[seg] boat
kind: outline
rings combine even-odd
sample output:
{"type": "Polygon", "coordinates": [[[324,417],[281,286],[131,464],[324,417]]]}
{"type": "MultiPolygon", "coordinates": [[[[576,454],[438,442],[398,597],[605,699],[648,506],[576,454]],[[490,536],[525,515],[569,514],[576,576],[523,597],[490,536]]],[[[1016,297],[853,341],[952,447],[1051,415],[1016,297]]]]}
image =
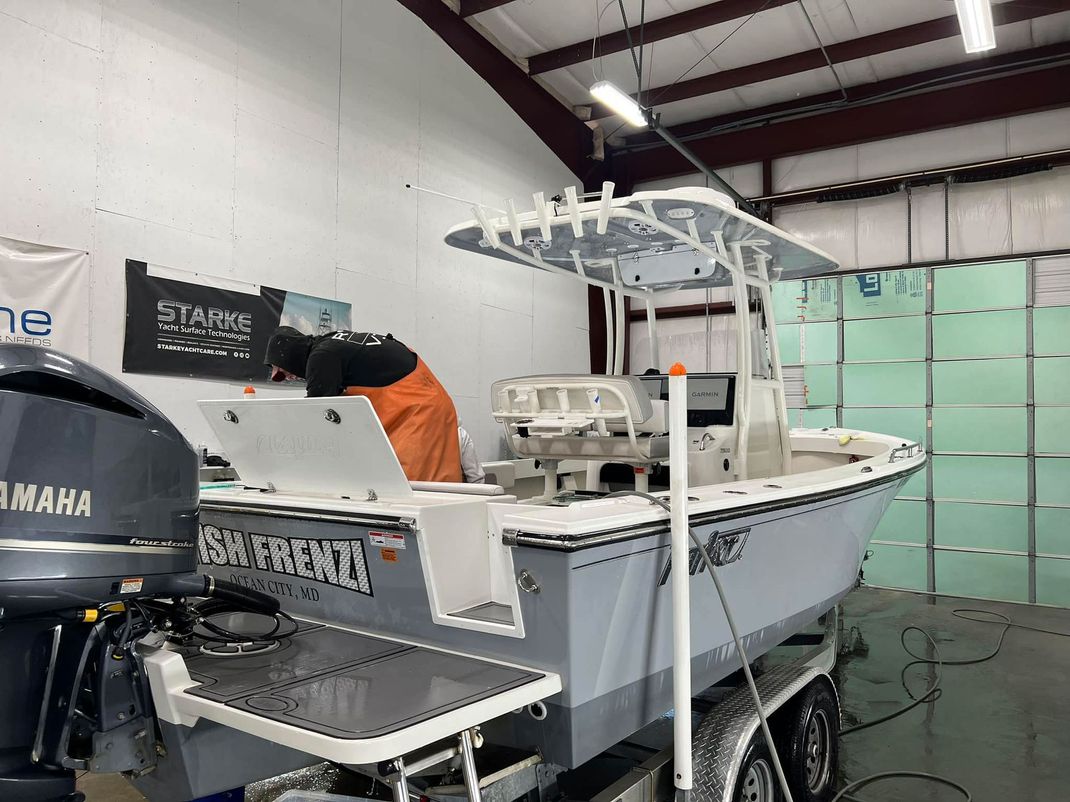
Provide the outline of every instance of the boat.
{"type": "MultiPolygon", "coordinates": [[[[681,683],[704,689],[739,668],[739,656],[697,545],[690,548],[669,512],[643,496],[614,494],[623,489],[670,499],[713,559],[752,661],[831,609],[855,586],[870,538],[893,497],[926,460],[920,445],[895,436],[835,428],[790,429],[771,298],[772,283],[835,272],[836,260],[796,237],[737,209],[729,197],[704,187],[637,193],[616,199],[609,183],[589,199],[571,188],[551,201],[536,192],[533,211],[518,213],[512,200],[500,216],[481,206],[445,235],[448,246],[571,278],[605,291],[611,346],[604,374],[507,377],[494,384],[489,404],[521,466],[539,462],[544,484],[519,492],[510,462],[488,466],[488,485],[408,483],[368,402],[358,398],[200,402],[243,481],[201,489],[199,563],[207,574],[280,598],[285,609],[302,620],[445,654],[462,654],[533,677],[526,697],[511,678],[504,707],[485,704],[497,685],[447,704],[453,733],[478,724],[493,743],[539,749],[547,762],[575,768],[679,705],[681,683]],[[658,352],[655,299],[661,292],[710,287],[731,287],[736,322],[735,371],[686,374],[686,366],[670,371],[658,352]],[[651,362],[662,371],[639,377],[623,375],[624,297],[646,304],[651,362]],[[690,626],[673,633],[683,604],[691,610],[690,626]]],[[[206,717],[300,749],[305,742],[285,728],[267,731],[250,723],[257,717],[303,727],[295,717],[317,693],[340,693],[338,683],[244,707],[237,719],[232,702],[192,697],[215,676],[149,657],[155,705],[172,725],[206,717]],[[165,693],[164,674],[174,668],[181,679],[165,693]]],[[[333,736],[348,739],[349,752],[306,750],[352,764],[387,759],[400,743],[340,728],[333,736]]],[[[409,727],[405,750],[422,748],[444,732],[409,728],[420,716],[421,698],[399,699],[391,727],[409,727]]],[[[459,674],[430,672],[429,683],[459,683],[459,674]]],[[[360,714],[340,701],[319,723],[327,718],[360,714]]]]}

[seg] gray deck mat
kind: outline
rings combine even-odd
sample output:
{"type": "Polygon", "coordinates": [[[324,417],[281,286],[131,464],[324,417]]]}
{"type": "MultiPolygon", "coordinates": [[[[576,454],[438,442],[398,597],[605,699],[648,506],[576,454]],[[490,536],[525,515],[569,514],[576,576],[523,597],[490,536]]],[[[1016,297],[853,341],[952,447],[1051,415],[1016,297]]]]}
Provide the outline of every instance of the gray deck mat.
{"type": "Polygon", "coordinates": [[[541,678],[541,674],[499,665],[478,658],[447,653],[327,627],[315,627],[286,638],[280,648],[271,653],[221,659],[199,655],[186,659],[190,676],[203,684],[184,691],[266,718],[337,738],[353,740],[378,736],[412,725],[541,678]]]}
{"type": "Polygon", "coordinates": [[[202,684],[187,691],[191,694],[223,702],[254,693],[259,690],[336,670],[340,667],[368,661],[414,647],[408,645],[324,627],[304,629],[289,638],[283,639],[279,648],[271,652],[233,657],[214,657],[199,654],[185,660],[190,677],[202,684]]]}

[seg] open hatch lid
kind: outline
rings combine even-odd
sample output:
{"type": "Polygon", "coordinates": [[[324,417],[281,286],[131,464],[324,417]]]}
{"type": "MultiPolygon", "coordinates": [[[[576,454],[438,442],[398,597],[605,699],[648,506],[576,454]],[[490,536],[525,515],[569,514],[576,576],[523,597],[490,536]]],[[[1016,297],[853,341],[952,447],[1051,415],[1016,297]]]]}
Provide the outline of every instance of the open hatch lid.
{"type": "Polygon", "coordinates": [[[447,245],[574,277],[587,283],[617,288],[634,295],[671,290],[728,286],[740,260],[745,274],[759,279],[759,260],[765,259],[769,280],[793,280],[833,272],[840,266],[831,256],[789,233],[737,209],[727,195],[705,187],[640,192],[622,198],[610,198],[611,184],[600,199],[580,203],[570,187],[565,200],[544,202],[542,193],[535,193],[535,211],[515,213],[492,217],[484,207],[473,207],[476,218],[450,228],[445,238],[447,245]]]}
{"type": "Polygon", "coordinates": [[[369,400],[361,395],[344,397],[199,401],[198,405],[246,486],[290,493],[364,499],[374,495],[381,498],[410,498],[413,492],[387,436],[369,400]]]}

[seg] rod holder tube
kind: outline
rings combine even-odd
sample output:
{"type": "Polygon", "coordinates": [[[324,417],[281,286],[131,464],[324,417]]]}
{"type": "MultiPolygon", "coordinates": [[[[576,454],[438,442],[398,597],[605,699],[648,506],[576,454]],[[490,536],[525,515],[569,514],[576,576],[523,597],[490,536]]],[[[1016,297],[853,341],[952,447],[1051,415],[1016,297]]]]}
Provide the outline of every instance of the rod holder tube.
{"type": "Polygon", "coordinates": [[[688,490],[687,385],[686,369],[677,362],[669,371],[669,420],[672,614],[673,626],[674,764],[674,782],[677,789],[688,791],[693,787],[692,772],[690,602],[688,490]]]}

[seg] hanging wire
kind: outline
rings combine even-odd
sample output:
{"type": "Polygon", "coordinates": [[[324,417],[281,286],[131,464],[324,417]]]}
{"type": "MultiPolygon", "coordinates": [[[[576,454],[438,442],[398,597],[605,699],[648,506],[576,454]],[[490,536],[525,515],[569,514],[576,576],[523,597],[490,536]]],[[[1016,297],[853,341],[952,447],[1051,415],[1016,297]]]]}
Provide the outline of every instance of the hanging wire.
{"type": "MultiPolygon", "coordinates": [[[[648,98],[647,107],[651,108],[663,94],[678,83],[723,45],[736,33],[769,5],[772,0],[765,0],[762,5],[743,20],[716,44],[702,55],[703,56],[667,86],[661,88],[657,95],[648,98]]],[[[616,133],[628,123],[622,123],[605,136],[606,141],[616,133]]],[[[629,47],[631,47],[630,36],[629,38],[629,47]]],[[[633,61],[635,56],[633,51],[633,61]]]]}
{"type": "Polygon", "coordinates": [[[596,59],[596,51],[600,38],[600,22],[602,17],[607,10],[615,5],[616,0],[607,0],[606,4],[598,12],[598,0],[595,0],[596,18],[596,35],[592,42],[592,53],[591,57],[593,78],[596,82],[604,79],[604,72],[603,55],[599,52],[596,59]],[[596,62],[598,65],[598,71],[594,70],[596,62]]]}

